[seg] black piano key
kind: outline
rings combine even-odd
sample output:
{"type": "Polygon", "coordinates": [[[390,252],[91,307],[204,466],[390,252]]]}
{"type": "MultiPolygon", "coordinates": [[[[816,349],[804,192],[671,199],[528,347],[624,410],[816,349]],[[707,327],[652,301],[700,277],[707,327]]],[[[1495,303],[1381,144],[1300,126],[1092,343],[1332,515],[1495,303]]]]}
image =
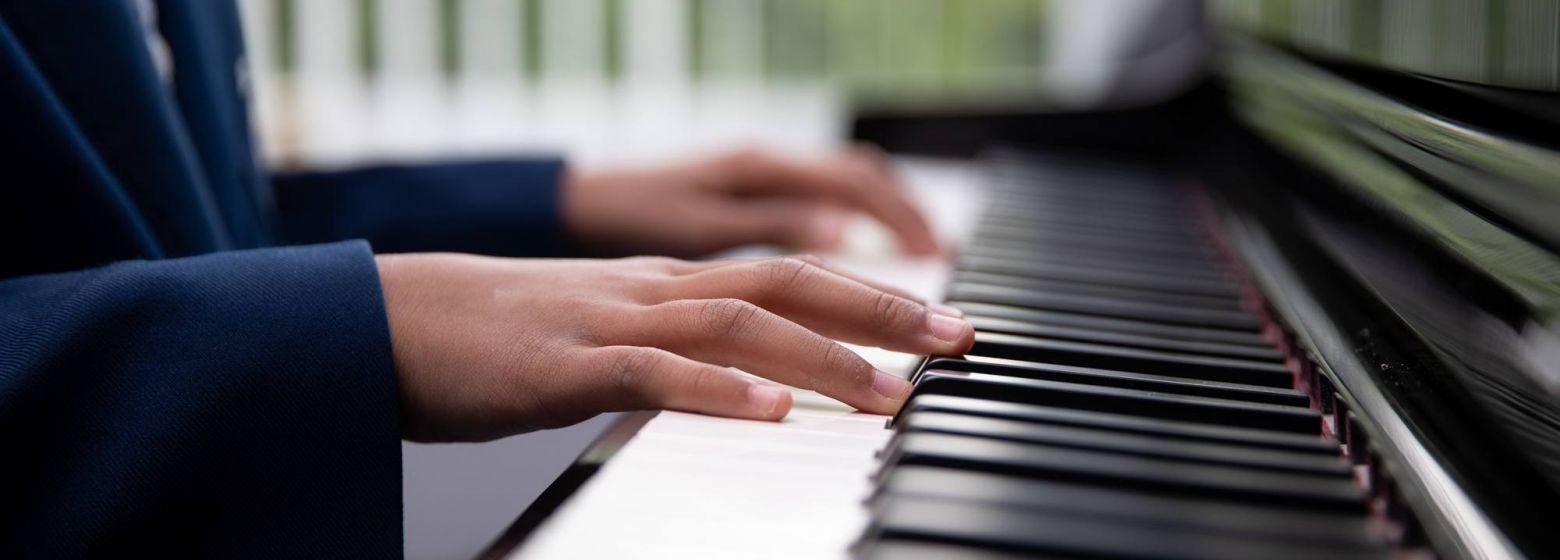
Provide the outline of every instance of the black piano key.
{"type": "Polygon", "coordinates": [[[960,254],[963,263],[976,258],[1022,264],[1031,267],[1043,266],[1068,268],[1107,274],[1135,274],[1171,280],[1212,283],[1234,287],[1236,277],[1218,265],[1208,265],[1200,267],[1184,267],[1160,265],[1147,261],[1109,253],[1097,255],[1038,253],[1018,257],[986,251],[971,251],[960,254]]]}
{"type": "Polygon", "coordinates": [[[910,465],[930,466],[1010,475],[1167,495],[1209,498],[1269,506],[1324,511],[1366,513],[1366,495],[1349,477],[1331,478],[1226,466],[1198,464],[1172,460],[1066,448],[1033,443],[1015,443],[977,437],[923,433],[908,433],[898,439],[890,454],[886,454],[879,480],[886,479],[895,469],[910,465]]]}
{"type": "MultiPolygon", "coordinates": [[[[1163,277],[1149,274],[1115,271],[1104,271],[1079,267],[1029,263],[985,258],[978,256],[962,257],[959,268],[963,270],[1094,283],[1102,285],[1198,295],[1228,296],[1240,293],[1234,283],[1163,277]]],[[[1004,303],[997,301],[989,303],[1004,303]]]]}
{"type": "Polygon", "coordinates": [[[921,368],[923,372],[937,370],[968,372],[1142,390],[1302,407],[1309,406],[1309,397],[1303,392],[1291,389],[1219,382],[1073,366],[1032,363],[999,363],[936,357],[921,368]]]}
{"type": "Polygon", "coordinates": [[[976,547],[939,543],[907,541],[873,541],[859,544],[853,557],[859,560],[1044,560],[1065,558],[1060,556],[1050,556],[1027,553],[1004,552],[976,547]]]}
{"type": "Polygon", "coordinates": [[[948,298],[1049,310],[1190,326],[1256,331],[1261,325],[1256,316],[1242,310],[1190,308],[1139,301],[1087,296],[1051,294],[1004,287],[963,284],[950,285],[948,298]]]}
{"type": "Polygon", "coordinates": [[[1283,363],[1197,355],[1082,342],[1074,342],[989,332],[976,332],[974,345],[967,355],[983,356],[1145,373],[1283,388],[1293,387],[1293,375],[1283,363]]]}
{"type": "Polygon", "coordinates": [[[1201,341],[1248,346],[1269,349],[1273,346],[1260,333],[1243,330],[1216,329],[1175,325],[1063,312],[1042,310],[961,300],[954,300],[947,303],[971,317],[988,317],[1028,323],[1035,323],[1141,335],[1197,342],[1201,341]]]}
{"type": "Polygon", "coordinates": [[[1117,209],[1121,213],[1128,213],[1152,217],[1185,214],[1187,208],[1181,200],[1154,196],[1153,192],[1119,192],[1115,191],[1081,192],[1053,191],[1038,189],[998,189],[991,193],[989,208],[1010,206],[1043,211],[1048,208],[1059,207],[1095,209],[1107,207],[1117,209]]]}
{"type": "Polygon", "coordinates": [[[1186,227],[1185,213],[1190,209],[1179,202],[1158,200],[1149,200],[1135,196],[1129,197],[1109,196],[1105,197],[1069,196],[1039,192],[1009,192],[997,193],[993,198],[994,204],[988,205],[988,212],[1015,210],[1020,216],[1033,215],[1045,216],[1057,210],[1065,212],[1077,211],[1091,217],[1111,218],[1118,217],[1128,220],[1138,220],[1186,227]]]}
{"type": "Polygon", "coordinates": [[[983,220],[976,225],[972,235],[972,246],[988,240],[1003,240],[1013,242],[1035,242],[1075,244],[1081,246],[1091,246],[1106,252],[1121,251],[1135,252],[1151,250],[1176,255],[1213,257],[1218,255],[1209,252],[1207,241],[1194,238],[1179,238],[1137,233],[1127,234],[1112,231],[1041,222],[1019,224],[997,220],[983,220]]]}
{"type": "Polygon", "coordinates": [[[1194,441],[1214,442],[1270,449],[1278,449],[1331,458],[1339,457],[1339,442],[1314,434],[1309,435],[1224,425],[1174,421],[1118,413],[1050,407],[945,395],[923,394],[906,403],[901,413],[905,418],[924,413],[947,413],[1046,424],[1081,427],[1194,441]]]}
{"type": "Polygon", "coordinates": [[[1075,232],[1085,235],[1104,235],[1146,239],[1153,242],[1196,245],[1205,243],[1203,230],[1172,218],[1151,215],[1139,212],[1080,208],[1069,203],[1037,210],[1019,204],[999,205],[981,216],[977,225],[1017,230],[1075,232]]]}
{"type": "MultiPolygon", "coordinates": [[[[1145,301],[1167,305],[1177,305],[1201,308],[1242,310],[1244,303],[1237,295],[1215,296],[1173,293],[1135,288],[1105,285],[1081,281],[964,271],[957,271],[954,276],[954,282],[980,285],[997,286],[1036,292],[1051,292],[1061,294],[1073,294],[1145,301]]],[[[992,258],[995,254],[990,252],[968,253],[992,258]]]]}
{"type": "Polygon", "coordinates": [[[878,511],[887,497],[904,496],[965,502],[996,508],[1027,509],[1121,520],[1125,522],[1212,532],[1242,534],[1306,543],[1332,543],[1348,547],[1385,550],[1385,538],[1369,531],[1362,514],[1309,511],[1189,497],[1159,496],[1122,490],[933,467],[908,466],[893,470],[874,491],[867,503],[870,510],[878,511]]]}
{"type": "Polygon", "coordinates": [[[1187,260],[1199,260],[1207,262],[1219,262],[1220,256],[1201,246],[1194,247],[1177,244],[1150,244],[1137,240],[1072,232],[1050,231],[1032,231],[996,226],[981,226],[973,233],[971,245],[988,245],[1004,249],[1034,249],[1033,254],[1047,254],[1046,247],[1064,245],[1077,248],[1069,253],[1091,252],[1117,255],[1123,257],[1145,254],[1167,255],[1187,260]]]}
{"type": "MultiPolygon", "coordinates": [[[[1217,443],[1196,442],[1084,428],[1034,424],[1025,422],[959,415],[922,412],[908,416],[898,425],[895,442],[911,433],[935,433],[995,439],[1019,443],[1032,443],[1050,446],[1195,463],[1232,466],[1269,471],[1348,479],[1352,478],[1352,467],[1339,457],[1330,457],[1217,443]]],[[[892,454],[896,443],[890,443],[886,452],[892,454]]]]}
{"type": "Polygon", "coordinates": [[[1183,262],[1222,263],[1222,256],[1214,250],[1206,246],[1177,247],[1173,246],[1145,246],[1107,237],[1046,235],[1041,233],[1025,234],[1018,230],[996,228],[991,231],[991,235],[977,235],[965,250],[976,247],[989,247],[994,250],[1034,254],[1056,252],[1063,254],[1086,252],[1107,253],[1127,257],[1155,258],[1183,262]]]}
{"type": "Polygon", "coordinates": [[[1029,336],[1046,339],[1093,343],[1150,350],[1173,352],[1178,354],[1210,356],[1279,363],[1283,361],[1283,355],[1276,348],[1208,342],[1178,340],[1143,335],[1016,321],[978,316],[968,316],[969,321],[977,331],[1029,336]]]}
{"type": "Polygon", "coordinates": [[[1286,406],[1069,383],[1000,377],[956,377],[929,371],[924,373],[912,392],[911,400],[923,395],[951,395],[1011,402],[1136,415],[1160,419],[1219,424],[1310,434],[1319,434],[1321,418],[1314,410],[1286,406]]]}
{"type": "MultiPolygon", "coordinates": [[[[1061,245],[1066,240],[1052,240],[1049,245],[1040,245],[996,242],[970,246],[959,253],[960,257],[987,259],[994,261],[1027,262],[1034,264],[1058,264],[1094,268],[1103,270],[1148,271],[1164,270],[1189,271],[1194,273],[1171,273],[1174,276],[1196,276],[1222,282],[1238,278],[1220,261],[1206,257],[1195,258],[1166,256],[1158,251],[1123,251],[1068,244],[1066,248],[1055,248],[1051,245],[1061,245]],[[1104,258],[1121,263],[1113,265],[1099,265],[1104,258]],[[1195,273],[1196,270],[1218,271],[1218,273],[1195,273]]],[[[1215,299],[1236,298],[1237,292],[1224,296],[1214,296],[1215,299]]],[[[1154,290],[1136,289],[1132,293],[1159,293],[1154,290]]]]}
{"type": "Polygon", "coordinates": [[[1073,232],[1089,235],[1105,235],[1144,240],[1152,243],[1193,245],[1205,243],[1202,232],[1172,220],[1136,219],[1126,216],[1084,209],[1071,212],[1064,208],[1053,208],[1037,214],[1018,208],[997,207],[980,217],[980,225],[1025,230],[1039,230],[1073,232]]]}
{"type": "Polygon", "coordinates": [[[882,542],[913,541],[972,545],[1013,552],[1033,552],[1077,557],[1174,560],[1329,559],[1384,558],[1384,552],[1371,549],[1303,543],[1255,537],[1207,534],[1140,525],[1125,525],[1105,520],[1041,512],[983,508],[975,503],[903,497],[884,504],[881,515],[873,520],[869,533],[882,542]]]}

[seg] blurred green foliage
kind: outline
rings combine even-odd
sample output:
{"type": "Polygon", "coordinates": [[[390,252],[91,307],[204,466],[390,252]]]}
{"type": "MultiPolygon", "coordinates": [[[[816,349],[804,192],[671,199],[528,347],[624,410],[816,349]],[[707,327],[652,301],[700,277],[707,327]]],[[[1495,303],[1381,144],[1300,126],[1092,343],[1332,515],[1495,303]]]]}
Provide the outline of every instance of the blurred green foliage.
{"type": "MultiPolygon", "coordinates": [[[[994,89],[1034,87],[1044,51],[1043,30],[1049,4],[1046,0],[685,0],[685,67],[691,80],[762,81],[835,81],[862,95],[915,92],[927,95],[988,93],[994,89]],[[711,51],[732,40],[757,42],[757,64],[750,67],[731,67],[708,64],[711,51]],[[748,2],[761,21],[740,27],[710,16],[712,5],[721,2],[748,2]],[[761,37],[732,36],[752,27],[758,29],[761,37]]],[[[513,0],[521,5],[514,47],[521,52],[519,74],[531,79],[544,79],[559,69],[544,68],[546,43],[540,24],[550,3],[544,0],[513,0]]],[[[600,2],[602,58],[596,71],[609,81],[624,75],[628,0],[594,0],[600,2]]],[[[382,70],[379,21],[385,8],[383,0],[354,0],[354,46],[360,71],[371,76],[382,70]]],[[[466,0],[428,0],[437,3],[437,22],[430,22],[429,31],[437,34],[438,59],[445,74],[461,73],[461,13],[466,0]]],[[[296,18],[301,10],[299,0],[275,0],[274,45],[278,70],[286,74],[298,65],[296,18]]]]}

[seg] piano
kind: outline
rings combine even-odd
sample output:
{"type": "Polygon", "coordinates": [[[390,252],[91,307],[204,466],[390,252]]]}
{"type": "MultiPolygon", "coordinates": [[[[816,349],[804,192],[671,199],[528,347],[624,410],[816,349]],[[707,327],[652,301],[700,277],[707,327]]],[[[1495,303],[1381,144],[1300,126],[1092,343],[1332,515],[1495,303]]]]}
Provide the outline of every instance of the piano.
{"type": "Polygon", "coordinates": [[[858,116],[853,133],[898,153],[966,157],[966,164],[912,164],[910,176],[946,183],[938,219],[963,226],[954,263],[853,263],[857,267],[960,308],[977,328],[975,347],[965,356],[906,356],[861,349],[883,368],[898,366],[916,390],[893,418],[861,414],[819,396],[798,392],[794,411],[781,423],[738,421],[671,412],[626,414],[490,547],[492,558],[841,558],[886,559],[1150,558],[1560,558],[1560,88],[1554,3],[1489,2],[1490,20],[1511,26],[1483,69],[1412,62],[1321,41],[1336,26],[1274,28],[1271,21],[1231,19],[1217,36],[1207,80],[1176,96],[1145,106],[1073,112],[881,113],[858,116]],[[1509,40],[1534,16],[1549,42],[1509,40]]]}

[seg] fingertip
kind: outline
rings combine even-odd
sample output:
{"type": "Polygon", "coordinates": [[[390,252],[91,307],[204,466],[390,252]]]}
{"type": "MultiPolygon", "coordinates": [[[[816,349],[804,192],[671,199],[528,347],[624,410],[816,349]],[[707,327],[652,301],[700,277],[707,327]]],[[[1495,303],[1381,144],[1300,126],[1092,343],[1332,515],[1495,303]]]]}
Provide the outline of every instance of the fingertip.
{"type": "Polygon", "coordinates": [[[747,397],[749,410],[753,411],[755,417],[762,420],[777,421],[785,417],[788,413],[792,405],[791,393],[782,387],[753,382],[748,388],[747,397]]]}
{"type": "Polygon", "coordinates": [[[879,370],[874,370],[871,388],[874,392],[883,397],[897,402],[901,402],[908,397],[913,388],[909,382],[902,378],[879,370]]]}
{"type": "Polygon", "coordinates": [[[877,398],[867,400],[872,401],[864,406],[860,404],[855,406],[861,411],[878,414],[892,415],[902,406],[913,390],[913,385],[901,377],[878,370],[874,370],[870,387],[871,391],[877,398]]]}
{"type": "Polygon", "coordinates": [[[962,318],[962,314],[958,316],[940,312],[929,308],[926,324],[927,330],[938,343],[946,349],[939,353],[954,355],[962,354],[972,347],[974,340],[974,327],[967,319],[962,318]]]}

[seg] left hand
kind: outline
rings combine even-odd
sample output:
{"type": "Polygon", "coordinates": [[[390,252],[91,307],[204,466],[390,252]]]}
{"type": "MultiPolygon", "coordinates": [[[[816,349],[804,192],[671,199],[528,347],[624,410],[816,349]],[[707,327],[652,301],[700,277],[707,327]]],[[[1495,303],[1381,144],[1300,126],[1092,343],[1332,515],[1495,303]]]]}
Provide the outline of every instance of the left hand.
{"type": "Polygon", "coordinates": [[[859,145],[817,161],[794,160],[755,150],[744,150],[705,160],[653,169],[570,174],[562,192],[563,217],[572,234],[592,248],[611,253],[695,257],[746,244],[775,244],[803,250],[826,250],[838,245],[848,214],[860,211],[876,219],[893,232],[907,254],[932,255],[941,250],[926,220],[894,177],[878,150],[859,145]]]}

